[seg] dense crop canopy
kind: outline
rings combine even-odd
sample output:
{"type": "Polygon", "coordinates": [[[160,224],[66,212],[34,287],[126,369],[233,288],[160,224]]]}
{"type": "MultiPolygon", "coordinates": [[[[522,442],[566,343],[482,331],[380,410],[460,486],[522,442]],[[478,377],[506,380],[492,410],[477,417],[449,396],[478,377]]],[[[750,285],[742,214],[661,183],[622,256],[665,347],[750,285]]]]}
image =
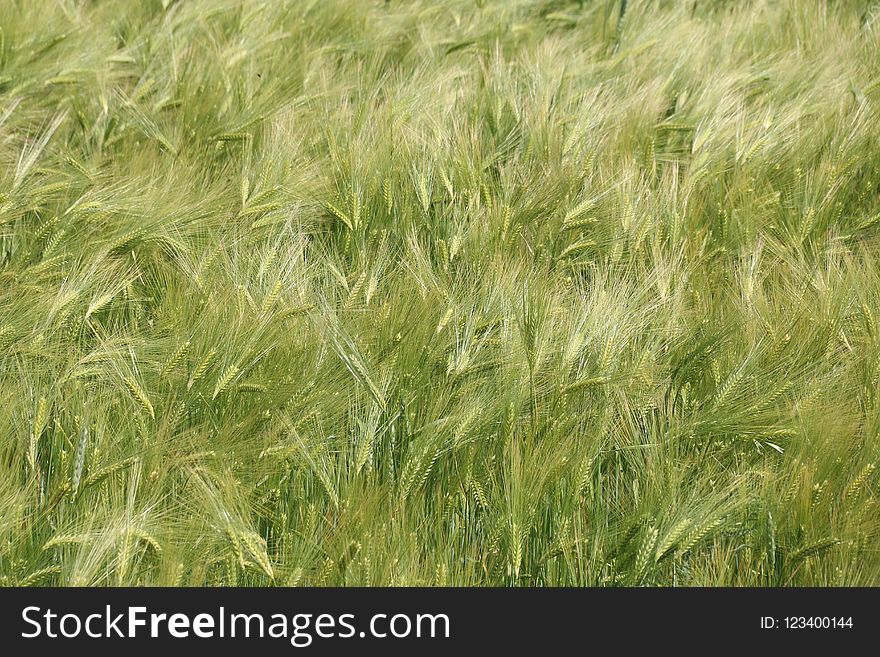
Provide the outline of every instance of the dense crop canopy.
{"type": "Polygon", "coordinates": [[[133,585],[848,585],[880,583],[880,392],[880,9],[867,0],[807,1],[321,0],[4,0],[0,5],[0,584],[133,585]]]}

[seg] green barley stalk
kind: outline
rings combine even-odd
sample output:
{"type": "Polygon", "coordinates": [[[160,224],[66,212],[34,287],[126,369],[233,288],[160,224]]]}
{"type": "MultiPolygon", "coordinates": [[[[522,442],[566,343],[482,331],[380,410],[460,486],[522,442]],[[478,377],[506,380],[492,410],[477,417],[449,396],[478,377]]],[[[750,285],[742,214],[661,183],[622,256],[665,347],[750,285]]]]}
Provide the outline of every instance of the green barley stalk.
{"type": "Polygon", "coordinates": [[[146,393],[134,377],[129,374],[122,379],[134,399],[143,410],[149,415],[151,419],[155,419],[155,414],[152,403],[146,393]]]}
{"type": "Polygon", "coordinates": [[[240,370],[237,366],[231,364],[224,372],[217,381],[212,397],[212,400],[223,394],[238,374],[240,370]]]}
{"type": "Polygon", "coordinates": [[[188,351],[192,343],[188,340],[176,349],[163,366],[160,372],[160,377],[167,377],[176,367],[184,357],[188,351]]]}
{"type": "Polygon", "coordinates": [[[212,348],[209,351],[199,363],[194,370],[189,380],[187,389],[191,389],[193,385],[199,381],[207,372],[211,365],[217,353],[216,349],[212,348]]]}

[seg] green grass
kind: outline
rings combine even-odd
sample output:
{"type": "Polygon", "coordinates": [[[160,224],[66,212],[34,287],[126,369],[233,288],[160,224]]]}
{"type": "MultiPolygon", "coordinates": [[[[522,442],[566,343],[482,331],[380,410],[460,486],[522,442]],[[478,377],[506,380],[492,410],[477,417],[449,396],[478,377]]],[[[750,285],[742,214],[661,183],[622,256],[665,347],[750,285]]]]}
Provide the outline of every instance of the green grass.
{"type": "Polygon", "coordinates": [[[0,583],[8,585],[876,585],[880,583],[880,86],[880,4],[866,0],[806,1],[318,0],[3,0],[0,20],[0,583]]]}

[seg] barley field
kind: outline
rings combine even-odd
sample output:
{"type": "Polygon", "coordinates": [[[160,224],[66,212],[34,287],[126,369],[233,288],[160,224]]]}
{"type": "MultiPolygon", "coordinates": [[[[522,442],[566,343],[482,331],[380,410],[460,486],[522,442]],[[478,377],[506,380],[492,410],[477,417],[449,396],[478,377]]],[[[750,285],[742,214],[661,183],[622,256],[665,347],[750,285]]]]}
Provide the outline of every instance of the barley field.
{"type": "Polygon", "coordinates": [[[880,5],[869,0],[580,0],[143,0],[1,0],[0,5],[0,585],[844,586],[880,584],[880,5]]]}

